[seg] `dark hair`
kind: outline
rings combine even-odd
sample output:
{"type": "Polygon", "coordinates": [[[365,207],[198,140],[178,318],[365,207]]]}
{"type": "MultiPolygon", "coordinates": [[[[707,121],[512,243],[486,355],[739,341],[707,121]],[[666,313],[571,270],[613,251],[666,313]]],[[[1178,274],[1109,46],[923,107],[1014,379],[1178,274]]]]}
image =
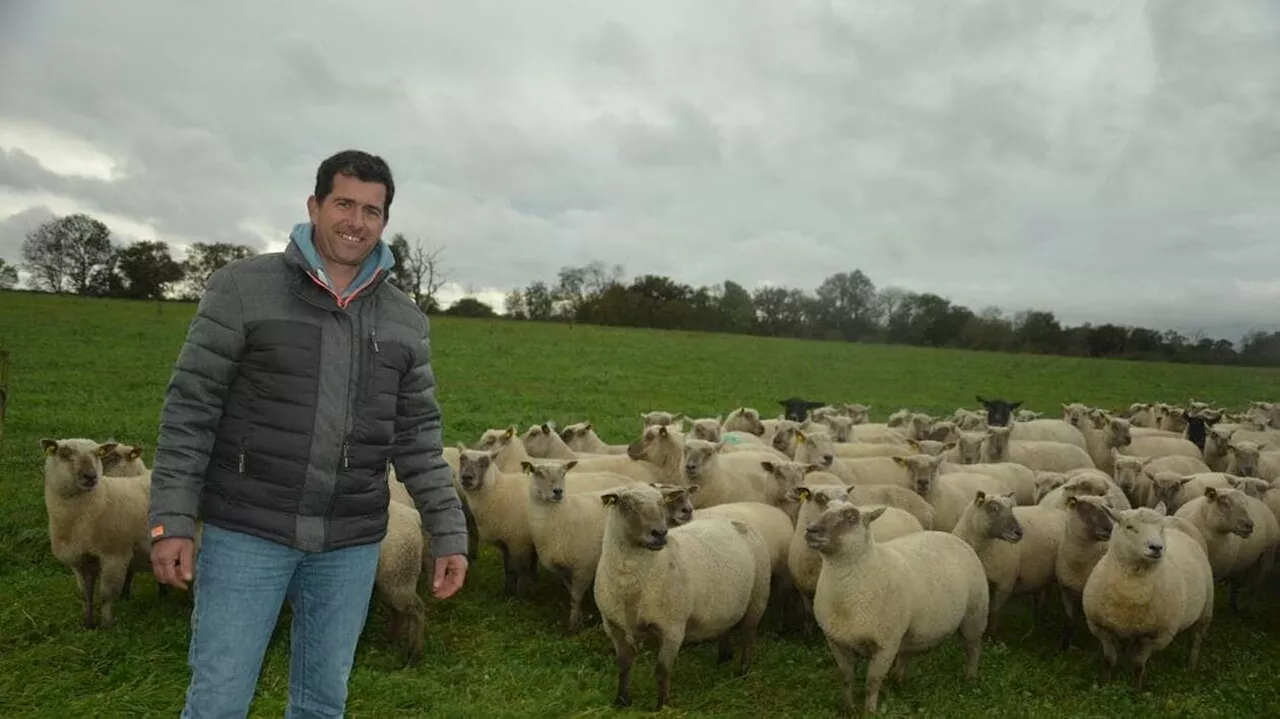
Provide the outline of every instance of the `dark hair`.
{"type": "Polygon", "coordinates": [[[321,203],[332,192],[334,179],[337,174],[352,176],[364,182],[375,182],[383,184],[386,189],[383,211],[383,222],[389,220],[389,211],[395,192],[395,186],[389,166],[381,157],[359,150],[343,150],[325,159],[318,167],[314,191],[317,202],[321,203]]]}

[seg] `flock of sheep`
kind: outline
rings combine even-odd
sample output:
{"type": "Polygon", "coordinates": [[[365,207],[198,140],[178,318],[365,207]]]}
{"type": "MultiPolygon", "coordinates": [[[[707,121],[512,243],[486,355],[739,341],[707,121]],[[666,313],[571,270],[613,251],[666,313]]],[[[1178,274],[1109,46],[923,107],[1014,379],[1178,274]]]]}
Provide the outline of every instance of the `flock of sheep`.
{"type": "MultiPolygon", "coordinates": [[[[724,417],[694,419],[664,411],[645,412],[639,436],[629,444],[607,445],[586,421],[558,429],[552,422],[487,430],[474,445],[445,448],[471,530],[471,556],[482,542],[500,550],[507,593],[522,597],[541,569],[559,578],[567,592],[567,631],[585,627],[583,603],[589,592],[616,653],[618,705],[629,705],[632,661],[642,640],[657,640],[657,707],[667,704],[673,664],[682,643],[718,639],[720,661],[732,659],[734,630],[740,638],[740,672],[747,672],[757,651],[757,629],[768,606],[806,635],[821,630],[843,678],[843,707],[852,712],[855,658],[866,659],[865,710],[875,712],[882,681],[891,670],[900,683],[909,660],[957,634],[965,647],[964,677],[976,678],[984,635],[995,633],[1000,612],[1011,597],[1028,595],[1037,614],[1055,592],[1066,610],[1061,647],[1069,646],[1080,618],[1100,643],[1109,677],[1116,664],[1130,663],[1140,688],[1148,658],[1185,631],[1191,634],[1189,668],[1194,669],[1213,614],[1215,589],[1224,582],[1235,610],[1240,594],[1268,588],[1280,530],[1280,403],[1254,402],[1237,414],[1193,399],[1185,408],[1158,403],[1133,405],[1121,412],[1066,403],[1060,419],[1043,418],[1013,402],[977,397],[982,409],[960,409],[944,419],[902,408],[882,423],[870,423],[870,407],[783,399],[784,414],[764,421],[756,409],[739,406],[724,417]]],[[[93,587],[98,579],[102,626],[111,626],[113,602],[127,595],[134,571],[149,571],[147,521],[150,476],[137,445],[81,439],[45,440],[45,495],[53,555],[72,568],[83,596],[84,626],[95,626],[93,587]]],[[[410,495],[388,467],[389,527],[381,548],[375,591],[390,607],[392,639],[405,641],[411,661],[421,659],[426,611],[416,585],[431,555],[410,495]]]]}

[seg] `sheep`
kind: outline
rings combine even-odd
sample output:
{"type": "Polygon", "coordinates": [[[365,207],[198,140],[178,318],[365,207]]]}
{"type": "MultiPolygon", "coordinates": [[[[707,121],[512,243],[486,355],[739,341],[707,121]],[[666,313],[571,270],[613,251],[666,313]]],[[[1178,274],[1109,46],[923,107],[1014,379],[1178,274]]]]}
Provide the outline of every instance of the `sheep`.
{"type": "Polygon", "coordinates": [[[1000,610],[1010,597],[1019,594],[1032,593],[1033,614],[1039,617],[1043,599],[1052,586],[1057,552],[1066,525],[1066,515],[1063,510],[1033,506],[1016,506],[1013,492],[991,496],[979,490],[961,515],[952,533],[973,547],[982,563],[991,588],[991,596],[987,632],[994,636],[1000,610]]]}
{"type": "Polygon", "coordinates": [[[882,543],[876,540],[871,528],[888,507],[860,507],[843,502],[832,503],[804,530],[807,545],[821,554],[822,563],[812,607],[843,679],[843,707],[847,713],[853,710],[852,696],[856,656],[868,659],[864,705],[867,713],[875,713],[882,682],[892,667],[900,682],[910,658],[935,648],[950,635],[960,634],[965,652],[964,678],[970,682],[976,680],[989,609],[989,592],[983,566],[973,549],[957,536],[937,531],[913,532],[882,543]]]}
{"type": "Polygon", "coordinates": [[[1057,442],[1073,445],[1087,451],[1088,448],[1084,434],[1077,427],[1062,419],[1036,419],[1029,422],[1014,422],[1010,428],[1009,439],[1016,442],[1029,441],[1044,441],[1057,442]]]}
{"type": "Polygon", "coordinates": [[[1094,463],[1086,450],[1076,445],[1053,441],[1031,440],[1010,441],[1011,428],[1007,427],[992,426],[988,428],[984,448],[983,463],[1014,462],[1035,470],[1064,472],[1078,468],[1095,468],[1094,463]]]}
{"type": "Polygon", "coordinates": [[[766,430],[757,409],[743,406],[730,411],[724,420],[722,427],[725,432],[746,432],[761,438],[766,430]]]}
{"type": "Polygon", "coordinates": [[[1184,475],[1169,471],[1162,471],[1149,475],[1151,479],[1151,494],[1147,506],[1162,502],[1174,513],[1186,503],[1202,495],[1205,489],[1209,487],[1220,489],[1230,488],[1229,475],[1219,472],[1199,473],[1184,475]]]}
{"type": "Polygon", "coordinates": [[[1030,411],[1032,410],[1019,409],[1014,414],[1014,423],[1027,423],[1043,417],[1044,412],[1030,411]]]}
{"type": "Polygon", "coordinates": [[[683,431],[683,427],[686,417],[682,414],[663,411],[648,411],[640,414],[643,424],[643,428],[647,428],[651,426],[663,426],[674,427],[683,431]]]}
{"type": "Polygon", "coordinates": [[[1192,638],[1187,667],[1190,672],[1197,669],[1201,646],[1212,619],[1214,604],[1214,581],[1208,558],[1196,543],[1182,532],[1168,529],[1163,520],[1165,507],[1159,503],[1154,510],[1146,507],[1119,511],[1103,504],[1102,509],[1111,519],[1116,529],[1111,532],[1106,551],[1093,568],[1083,588],[1082,607],[1089,630],[1100,641],[1106,665],[1106,681],[1110,680],[1116,664],[1121,643],[1130,644],[1128,655],[1133,664],[1135,689],[1141,691],[1148,657],[1168,646],[1177,635],[1189,630],[1192,638]]]}
{"type": "Polygon", "coordinates": [[[582,628],[582,602],[594,579],[604,533],[605,509],[600,497],[606,492],[634,484],[630,478],[621,475],[602,473],[598,475],[566,475],[574,466],[573,460],[564,464],[525,461],[521,468],[529,478],[527,513],[530,531],[539,564],[561,580],[569,594],[568,634],[577,634],[582,628]],[[567,491],[567,484],[577,485],[585,478],[597,478],[613,485],[602,489],[594,486],[567,491]]]}
{"type": "Polygon", "coordinates": [[[133,445],[121,443],[109,439],[100,445],[102,451],[101,458],[104,476],[138,476],[146,473],[148,469],[145,463],[141,458],[144,449],[142,445],[133,445]]]}
{"type": "Polygon", "coordinates": [[[770,554],[765,539],[748,522],[713,516],[668,529],[662,493],[654,486],[634,486],[603,494],[600,501],[608,508],[601,551],[594,582],[594,598],[615,651],[618,675],[615,705],[628,706],[631,702],[630,673],[638,642],[645,636],[656,637],[659,644],[657,671],[657,710],[668,704],[670,675],[681,644],[719,637],[719,659],[724,662],[733,656],[729,632],[736,627],[741,631],[741,675],[747,672],[757,652],[757,628],[769,602],[771,579],[770,554]]]}
{"type": "Polygon", "coordinates": [[[387,532],[380,544],[374,586],[376,592],[391,609],[388,627],[391,642],[404,641],[408,665],[416,665],[421,661],[424,651],[425,606],[418,593],[417,586],[424,567],[424,557],[429,557],[423,532],[420,512],[401,502],[390,502],[388,508],[387,532]]]}
{"type": "Polygon", "coordinates": [[[1060,642],[1060,652],[1068,649],[1074,636],[1078,619],[1082,612],[1082,599],[1084,588],[1095,565],[1107,550],[1107,545],[1113,530],[1111,515],[1106,511],[1110,506],[1108,500],[1101,496],[1082,494],[1065,497],[1066,520],[1055,563],[1054,573],[1065,615],[1060,642]]]}
{"type": "Polygon", "coordinates": [[[787,456],[764,444],[758,436],[747,432],[736,432],[723,430],[720,420],[715,417],[693,420],[688,438],[702,440],[715,443],[720,443],[723,451],[742,451],[771,452],[777,455],[779,459],[787,459],[787,456]]]}
{"type": "MultiPolygon", "coordinates": [[[[517,433],[515,425],[510,425],[504,430],[491,429],[482,434],[481,442],[477,445],[477,449],[492,452],[499,469],[504,472],[517,473],[521,471],[521,463],[531,459],[523,440],[517,433]]],[[[578,456],[574,472],[614,472],[628,476],[638,482],[647,483],[661,480],[654,468],[646,463],[635,461],[628,456],[612,455],[578,456]]],[[[547,457],[561,461],[567,461],[567,459],[547,457]]],[[[666,429],[667,425],[654,425],[666,429]]]]}
{"type": "MultiPolygon", "coordinates": [[[[875,457],[845,458],[836,456],[832,450],[833,446],[829,437],[819,434],[806,434],[797,430],[796,439],[795,460],[799,462],[820,464],[827,471],[837,475],[847,484],[893,484],[906,487],[910,486],[908,477],[897,460],[898,454],[887,457],[875,457]]],[[[901,455],[909,454],[909,448],[903,446],[901,455]]]]}
{"type": "Polygon", "coordinates": [[[807,400],[793,396],[783,400],[778,400],[778,404],[784,408],[784,415],[785,419],[797,422],[804,422],[811,411],[825,406],[826,402],[807,400]]]}
{"type": "Polygon", "coordinates": [[[1185,503],[1175,512],[1175,516],[1186,519],[1202,533],[1208,545],[1208,558],[1214,581],[1227,581],[1230,590],[1229,605],[1233,612],[1239,612],[1238,596],[1243,583],[1257,584],[1269,575],[1272,567],[1277,543],[1280,539],[1280,526],[1271,510],[1261,501],[1238,489],[1206,487],[1201,495],[1185,503]]]}
{"type": "Polygon", "coordinates": [[[694,504],[700,508],[728,502],[754,501],[776,505],[784,494],[764,464],[775,460],[771,453],[742,451],[730,453],[723,453],[724,442],[714,443],[693,439],[685,439],[683,452],[684,460],[683,480],[687,484],[697,483],[703,488],[694,504]]]}
{"type": "Polygon", "coordinates": [[[1136,456],[1153,457],[1180,455],[1199,459],[1204,456],[1202,451],[1192,442],[1181,437],[1155,436],[1133,436],[1131,426],[1127,420],[1116,418],[1109,423],[1109,430],[1112,436],[1106,441],[1112,446],[1121,448],[1122,453],[1136,456]]]}
{"type": "Polygon", "coordinates": [[[1266,445],[1260,445],[1255,442],[1244,440],[1233,440],[1227,447],[1229,458],[1224,473],[1240,476],[1249,476],[1267,480],[1274,480],[1280,477],[1280,451],[1262,451],[1266,445]]]}
{"type": "Polygon", "coordinates": [[[1038,504],[1042,503],[1043,499],[1054,490],[1064,485],[1068,479],[1064,473],[1052,472],[1035,472],[1035,489],[1033,497],[1034,504],[1038,504]]]}
{"type": "Polygon", "coordinates": [[[883,506],[888,507],[880,521],[871,528],[877,541],[884,542],[909,533],[922,531],[926,529],[918,519],[909,512],[900,508],[874,502],[863,504],[852,500],[850,487],[843,485],[804,484],[792,489],[787,496],[798,505],[799,510],[794,529],[790,534],[786,562],[792,581],[800,596],[806,613],[812,615],[812,601],[822,565],[820,555],[807,544],[805,539],[806,529],[832,502],[840,501],[861,506],[883,506]]]}
{"type": "MultiPolygon", "coordinates": [[[[584,459],[592,456],[592,453],[575,450],[568,445],[556,430],[553,422],[548,421],[530,426],[521,439],[527,453],[531,458],[568,460],[573,459],[584,459]]],[[[593,455],[600,457],[614,457],[613,453],[593,455]]]]}
{"type": "Polygon", "coordinates": [[[1002,489],[999,481],[986,475],[958,472],[939,474],[941,458],[924,455],[894,458],[907,471],[914,490],[934,508],[934,531],[950,532],[954,529],[965,506],[978,490],[997,495],[1002,489]]]}
{"type": "Polygon", "coordinates": [[[528,478],[526,474],[503,472],[498,466],[494,453],[483,450],[473,450],[459,444],[460,458],[459,478],[462,489],[474,513],[477,523],[477,540],[496,546],[501,553],[505,579],[504,588],[509,595],[524,596],[531,581],[535,578],[538,563],[529,520],[528,501],[528,478]]]}
{"type": "Polygon", "coordinates": [[[952,463],[944,460],[940,467],[940,474],[945,475],[959,472],[986,475],[996,480],[1005,492],[1013,492],[1018,505],[1030,505],[1035,503],[1034,497],[1036,487],[1035,472],[1023,465],[1011,462],[960,464],[952,463]]]}
{"type": "Polygon", "coordinates": [[[1038,502],[1038,506],[1061,509],[1065,507],[1067,497],[1084,495],[1105,497],[1109,505],[1121,509],[1129,509],[1132,505],[1119,485],[1098,470],[1081,470],[1074,474],[1067,472],[1065,482],[1059,487],[1049,492],[1038,502]]]}
{"type": "Polygon", "coordinates": [[[618,445],[605,443],[594,430],[593,425],[589,422],[581,422],[568,425],[560,432],[561,439],[568,447],[576,452],[587,454],[626,454],[627,444],[618,445]]]}
{"type": "Polygon", "coordinates": [[[82,597],[82,623],[83,628],[113,628],[115,602],[119,599],[131,566],[134,571],[151,571],[148,514],[150,502],[150,473],[130,476],[104,476],[101,457],[111,451],[94,440],[81,438],[54,439],[44,438],[39,441],[44,454],[44,495],[51,551],[57,559],[72,570],[82,597]],[[94,590],[100,579],[100,622],[94,611],[94,590]]]}

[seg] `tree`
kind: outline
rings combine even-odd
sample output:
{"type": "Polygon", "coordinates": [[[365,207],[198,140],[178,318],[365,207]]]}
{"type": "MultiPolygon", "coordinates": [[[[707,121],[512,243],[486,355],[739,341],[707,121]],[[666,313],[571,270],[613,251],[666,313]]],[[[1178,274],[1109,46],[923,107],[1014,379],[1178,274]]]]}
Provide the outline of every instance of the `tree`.
{"type": "Polygon", "coordinates": [[[168,244],[161,241],[150,241],[131,244],[119,252],[116,264],[116,270],[122,282],[122,296],[140,299],[163,299],[170,285],[180,281],[184,278],[183,266],[171,257],[168,244]]]}
{"type": "MultiPolygon", "coordinates": [[[[419,240],[409,247],[406,240],[401,248],[405,270],[401,280],[407,284],[403,289],[408,293],[423,312],[434,312],[437,308],[436,294],[447,280],[447,274],[444,270],[440,256],[444,248],[436,247],[427,252],[419,240]]],[[[397,256],[397,264],[401,264],[401,257],[397,256]]]]}
{"type": "Polygon", "coordinates": [[[112,260],[115,250],[111,242],[110,230],[104,223],[82,212],[49,220],[28,233],[22,249],[22,254],[25,267],[32,274],[34,287],[52,292],[74,292],[80,294],[90,294],[96,280],[112,260]]]}
{"type": "Polygon", "coordinates": [[[453,303],[443,314],[460,317],[483,318],[494,317],[495,313],[492,307],[485,303],[473,297],[464,297],[453,303]]]}
{"type": "Polygon", "coordinates": [[[523,308],[528,319],[538,321],[547,321],[552,320],[554,304],[553,293],[543,280],[537,280],[529,285],[524,291],[523,295],[524,303],[523,308]]]}
{"type": "Polygon", "coordinates": [[[214,272],[230,262],[256,255],[256,250],[246,245],[237,245],[229,243],[201,243],[197,242],[188,247],[182,266],[185,280],[180,296],[184,299],[198,299],[202,294],[208,279],[214,272]]]}
{"type": "Polygon", "coordinates": [[[876,328],[876,288],[870,279],[859,269],[852,272],[841,272],[827,277],[817,289],[816,294],[821,306],[823,326],[834,329],[846,340],[858,340],[876,328]]]}
{"type": "Polygon", "coordinates": [[[18,271],[16,267],[8,264],[4,259],[0,258],[0,290],[14,289],[19,281],[18,271]]]}

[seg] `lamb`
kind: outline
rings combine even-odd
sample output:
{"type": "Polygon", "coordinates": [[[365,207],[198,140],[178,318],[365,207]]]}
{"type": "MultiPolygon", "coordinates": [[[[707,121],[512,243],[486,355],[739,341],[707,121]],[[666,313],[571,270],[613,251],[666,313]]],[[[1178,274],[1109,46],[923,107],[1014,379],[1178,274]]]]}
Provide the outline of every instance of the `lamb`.
{"type": "Polygon", "coordinates": [[[1078,446],[1061,442],[1036,440],[1024,440],[1010,441],[1011,428],[1007,427],[992,426],[987,429],[988,435],[984,444],[984,455],[983,459],[984,463],[1015,462],[1034,470],[1064,472],[1079,468],[1095,468],[1094,463],[1086,450],[1078,446]]]}
{"type": "Polygon", "coordinates": [[[568,447],[576,452],[587,454],[626,454],[627,444],[618,445],[605,443],[594,430],[593,425],[589,422],[581,422],[568,425],[560,432],[561,439],[568,447]]]}
{"type": "Polygon", "coordinates": [[[618,672],[616,705],[627,706],[631,703],[630,674],[638,641],[645,636],[655,637],[659,644],[657,672],[657,710],[668,704],[670,675],[681,644],[719,637],[719,658],[724,662],[733,656],[729,632],[736,627],[741,631],[741,675],[747,672],[757,652],[757,628],[769,602],[771,575],[769,547],[761,533],[743,521],[713,516],[668,529],[662,494],[655,486],[637,486],[606,493],[600,499],[608,509],[601,552],[594,583],[594,598],[614,647],[618,672]]]}
{"type": "Polygon", "coordinates": [[[757,409],[749,407],[739,407],[729,412],[725,418],[722,427],[725,432],[746,432],[761,438],[765,433],[765,426],[757,409]]]}
{"type": "Polygon", "coordinates": [[[730,502],[753,501],[774,505],[779,504],[783,493],[764,463],[774,461],[773,453],[741,451],[723,454],[724,443],[714,443],[693,439],[686,439],[684,443],[684,484],[698,483],[702,489],[695,504],[700,508],[730,502]]]}
{"type": "Polygon", "coordinates": [[[482,450],[471,450],[460,444],[460,484],[476,518],[478,541],[493,544],[501,553],[505,579],[504,588],[509,595],[525,596],[529,583],[536,577],[537,558],[530,525],[528,506],[528,476],[522,473],[508,473],[499,469],[493,453],[482,450]]]}
{"type": "Polygon", "coordinates": [[[1110,680],[1116,664],[1121,643],[1129,643],[1136,690],[1141,690],[1149,657],[1168,646],[1177,634],[1190,630],[1192,638],[1187,667],[1190,672],[1196,670],[1202,643],[1211,622],[1214,606],[1214,585],[1209,560],[1197,544],[1181,531],[1167,529],[1163,519],[1165,506],[1158,504],[1155,509],[1143,508],[1119,510],[1103,505],[1103,509],[1119,531],[1111,531],[1105,554],[1100,558],[1087,579],[1082,596],[1082,607],[1089,630],[1101,643],[1107,668],[1106,679],[1110,680]]]}
{"type": "Polygon", "coordinates": [[[593,582],[600,556],[606,511],[601,499],[603,493],[634,484],[630,478],[615,474],[601,478],[613,482],[613,487],[602,489],[591,487],[573,492],[566,492],[566,484],[579,484],[581,478],[601,475],[566,475],[575,463],[533,462],[526,461],[522,465],[523,472],[529,476],[528,523],[539,564],[560,578],[569,594],[568,634],[577,634],[582,628],[582,601],[593,582]]]}
{"type": "Polygon", "coordinates": [[[973,549],[957,536],[937,531],[913,532],[883,543],[876,541],[871,527],[888,509],[884,507],[866,508],[838,501],[829,505],[805,530],[806,544],[821,554],[822,564],[812,606],[843,679],[843,707],[847,713],[853,710],[852,697],[856,656],[868,659],[864,705],[867,713],[875,713],[882,681],[892,667],[900,682],[910,658],[933,649],[952,634],[961,635],[966,655],[964,674],[966,681],[976,680],[989,608],[989,592],[983,566],[973,549]]]}
{"type": "Polygon", "coordinates": [[[387,532],[380,544],[374,586],[376,592],[391,609],[388,629],[391,642],[404,641],[409,665],[417,665],[423,657],[424,647],[425,607],[417,591],[418,583],[425,564],[424,557],[429,557],[421,523],[421,516],[417,510],[400,502],[389,502],[387,532]]]}
{"type": "Polygon", "coordinates": [[[1277,543],[1280,539],[1280,526],[1271,510],[1262,502],[1238,489],[1206,487],[1201,495],[1183,504],[1174,515],[1186,519],[1200,531],[1207,542],[1208,550],[1207,554],[1214,581],[1227,581],[1230,589],[1229,605],[1233,612],[1239,612],[1238,596],[1243,583],[1258,584],[1270,574],[1277,543]]]}
{"type": "Polygon", "coordinates": [[[101,459],[104,476],[136,476],[144,474],[149,470],[141,457],[143,450],[143,446],[120,443],[110,439],[99,446],[102,450],[101,459]]]}
{"type": "Polygon", "coordinates": [[[1065,498],[1066,523],[1055,561],[1054,573],[1065,615],[1059,651],[1067,651],[1075,632],[1078,617],[1083,613],[1082,606],[1083,591],[1096,564],[1106,552],[1113,528],[1109,504],[1104,497],[1089,495],[1072,495],[1065,498]]]}
{"type": "Polygon", "coordinates": [[[961,515],[953,533],[972,546],[981,561],[991,588],[991,594],[987,633],[994,635],[1000,610],[1011,596],[1032,593],[1034,615],[1039,616],[1043,600],[1053,585],[1056,556],[1066,526],[1066,515],[1063,510],[1034,506],[1016,506],[1013,492],[990,496],[979,490],[961,515]]]}
{"type": "Polygon", "coordinates": [[[806,528],[833,502],[846,502],[860,506],[883,506],[887,508],[880,521],[872,526],[872,533],[878,542],[884,542],[909,533],[922,531],[926,529],[916,517],[903,509],[877,503],[862,504],[852,500],[850,487],[843,485],[829,485],[810,484],[797,486],[788,496],[797,504],[799,510],[794,529],[790,534],[786,562],[792,581],[802,600],[806,613],[812,614],[812,601],[822,566],[821,555],[806,543],[806,528]]]}
{"type": "Polygon", "coordinates": [[[941,458],[924,455],[915,455],[903,458],[894,458],[908,471],[914,490],[934,508],[934,531],[950,532],[954,529],[966,505],[978,490],[991,494],[998,494],[1002,488],[999,481],[986,475],[958,472],[939,474],[941,458]]]}
{"type": "Polygon", "coordinates": [[[44,497],[48,518],[48,532],[53,555],[72,570],[82,597],[82,627],[89,628],[100,626],[94,611],[94,587],[100,579],[100,625],[104,628],[114,627],[114,606],[122,591],[131,566],[134,571],[151,571],[148,515],[150,499],[150,473],[131,476],[104,476],[101,457],[110,451],[94,440],[81,438],[57,439],[40,439],[44,456],[44,497]]]}
{"type": "Polygon", "coordinates": [[[1199,459],[1203,457],[1202,451],[1191,441],[1178,437],[1156,436],[1133,436],[1129,423],[1125,420],[1116,418],[1111,421],[1109,428],[1113,436],[1107,441],[1113,446],[1122,447],[1122,453],[1147,457],[1158,457],[1176,455],[1191,457],[1199,459]]]}

